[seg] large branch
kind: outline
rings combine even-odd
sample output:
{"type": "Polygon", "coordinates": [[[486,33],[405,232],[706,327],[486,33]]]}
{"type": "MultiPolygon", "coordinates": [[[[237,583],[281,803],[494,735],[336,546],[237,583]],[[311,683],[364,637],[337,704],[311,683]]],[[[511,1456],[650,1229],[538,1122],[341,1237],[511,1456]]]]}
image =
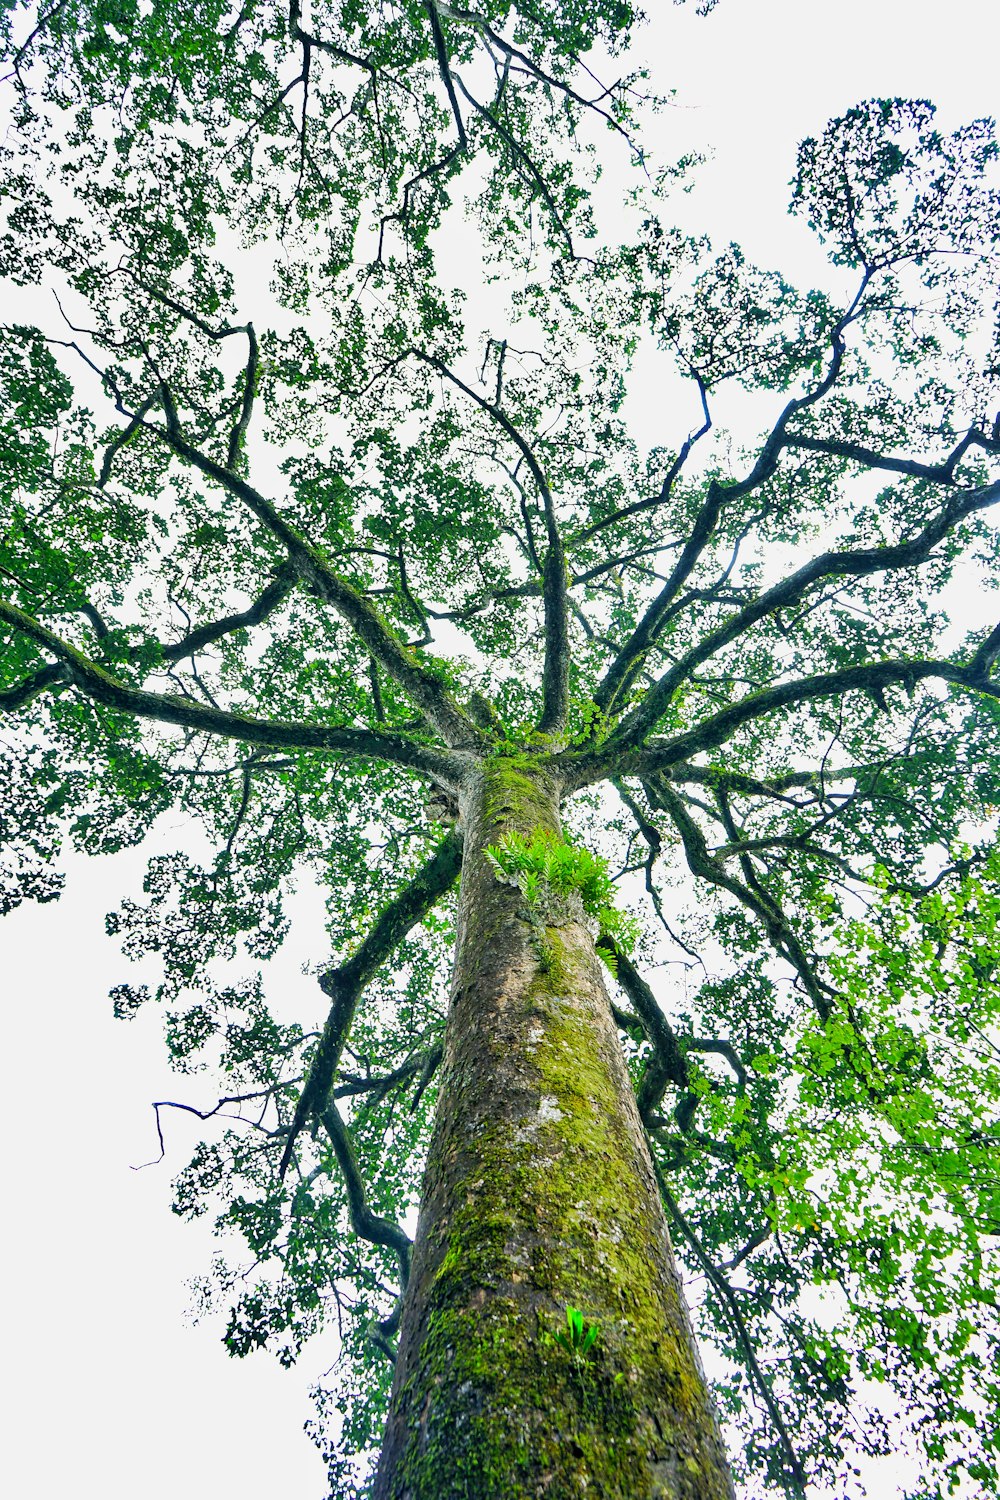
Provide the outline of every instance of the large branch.
{"type": "MultiPolygon", "coordinates": [[[[622,745],[616,736],[594,751],[569,751],[553,758],[566,793],[605,779],[623,776],[661,774],[671,780],[722,786],[760,796],[779,796],[784,789],[816,785],[824,779],[819,771],[786,773],[769,780],[690,764],[691,756],[720,748],[740,726],[780,709],[854,690],[877,695],[893,684],[912,688],[918,681],[934,678],[1000,699],[1000,681],[988,679],[974,662],[967,668],[950,661],[925,659],[895,660],[862,664],[783,683],[745,696],[736,703],[670,739],[654,739],[636,747],[622,745]]],[[[826,772],[826,776],[852,776],[854,770],[826,772]]]]}
{"type": "Polygon", "coordinates": [[[1000,699],[1000,682],[984,678],[972,668],[947,661],[921,658],[892,660],[852,666],[802,679],[786,682],[744,697],[734,704],[671,739],[651,742],[630,759],[629,772],[640,774],[670,769],[677,760],[686,761],[690,756],[719,748],[740,726],[780,709],[823,698],[836,697],[848,691],[859,691],[875,695],[892,685],[912,686],[921,681],[934,678],[1000,699]]]}
{"type": "Polygon", "coordinates": [[[737,499],[759,487],[776,472],[783,449],[788,425],[794,415],[814,406],[828,394],[838,379],[846,349],[844,333],[857,314],[869,279],[866,274],[854,299],[831,332],[829,361],[821,378],[805,394],[786,403],[766,440],[750,473],[742,480],[723,485],[712,480],[678,562],[660,592],[651,603],[597,690],[594,700],[607,712],[612,712],[625,695],[667,620],[670,607],[697,564],[714,532],[726,502],[737,499]]]}
{"type": "Polygon", "coordinates": [[[710,854],[704,834],[678,794],[662,779],[653,778],[647,785],[647,793],[652,801],[670,816],[680,835],[688,866],[694,875],[728,892],[749,909],[761,923],[774,949],[793,966],[821,1018],[825,1020],[829,1016],[831,1008],[830,992],[819,981],[812,965],[777,901],[756,882],[744,884],[729,873],[721,862],[710,854]]]}
{"type": "Polygon", "coordinates": [[[1000,444],[991,440],[975,428],[970,428],[947,457],[937,464],[929,464],[921,461],[894,457],[847,440],[827,439],[804,434],[790,434],[785,437],[783,445],[788,450],[802,449],[848,460],[866,467],[923,479],[931,482],[952,485],[955,481],[955,471],[969,448],[974,446],[991,453],[1000,453],[1000,444]]]}
{"type": "Polygon", "coordinates": [[[545,644],[543,674],[543,703],[538,729],[541,733],[559,735],[566,727],[569,704],[569,667],[570,663],[569,618],[566,566],[562,546],[556,533],[554,543],[551,539],[543,570],[543,590],[545,633],[545,644]]]}
{"type": "Polygon", "coordinates": [[[882,768],[884,762],[880,761],[845,767],[828,767],[805,770],[779,772],[765,777],[756,777],[740,772],[684,762],[673,764],[663,773],[675,784],[689,784],[722,789],[746,795],[785,800],[787,792],[796,789],[809,789],[822,788],[826,782],[850,780],[882,768]]]}
{"type": "Polygon", "coordinates": [[[257,719],[170,695],[158,694],[123,683],[70,643],[62,639],[17,607],[0,599],[0,619],[19,630],[62,663],[73,686],[93,700],[123,712],[223,738],[275,748],[315,750],[348,758],[379,760],[408,767],[456,789],[466,763],[463,756],[412,741],[405,736],[355,728],[257,719]]]}
{"type": "Polygon", "coordinates": [[[632,713],[621,724],[613,737],[615,745],[622,749],[640,744],[663,716],[675,691],[697,667],[738,638],[755,624],[799,601],[816,583],[833,578],[861,578],[881,572],[922,565],[928,559],[934,547],[963,520],[1000,502],[1000,480],[990,485],[955,495],[914,538],[880,547],[841,551],[828,551],[818,555],[764,593],[708,635],[664,674],[632,713]]]}
{"type": "Polygon", "coordinates": [[[333,607],[350,626],[367,651],[403,689],[449,746],[479,746],[483,741],[482,733],[460,708],[437,678],[418,663],[411,650],[396,637],[367,599],[360,592],[335,572],[320,550],[282,516],[278,508],[238,474],[200,451],[186,440],[168,411],[166,428],[144,421],[143,427],[168,446],[171,450],[244,503],[285,547],[299,577],[311,585],[316,595],[333,607]]]}
{"type": "MultiPolygon", "coordinates": [[[[259,624],[278,608],[295,586],[297,575],[291,564],[285,563],[254,603],[245,610],[228,615],[194,628],[178,641],[161,646],[164,661],[174,664],[232,633],[259,624]]],[[[64,663],[58,662],[43,668],[13,688],[0,693],[0,711],[10,712],[24,705],[49,688],[68,685],[71,679],[64,663]]],[[[94,609],[85,602],[75,606],[66,606],[84,612],[91,620],[99,637],[108,636],[108,628],[94,609]]]]}
{"type": "Polygon", "coordinates": [[[63,663],[54,663],[43,667],[15,686],[0,693],[0,712],[13,712],[22,707],[46,691],[54,687],[62,687],[68,684],[69,678],[63,663]]]}
{"type": "Polygon", "coordinates": [[[330,1098],[342,1051],[347,1039],[359,998],[366,984],[417,923],[421,921],[456,880],[461,865],[462,836],[454,832],[447,835],[401,893],[383,911],[371,932],[350,960],[323,973],[319,984],[333,1001],[299,1099],[279,1169],[279,1178],[284,1176],[299,1134],[311,1115],[321,1116],[330,1098]]]}

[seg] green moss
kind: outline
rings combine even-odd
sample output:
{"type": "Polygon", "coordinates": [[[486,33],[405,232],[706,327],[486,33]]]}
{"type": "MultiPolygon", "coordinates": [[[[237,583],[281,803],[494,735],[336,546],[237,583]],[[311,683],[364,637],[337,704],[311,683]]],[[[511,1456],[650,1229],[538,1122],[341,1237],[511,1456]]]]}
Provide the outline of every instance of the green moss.
{"type": "Polygon", "coordinates": [[[544,757],[496,755],[483,762],[482,772],[484,780],[484,806],[487,836],[491,839],[511,830],[529,834],[534,828],[541,827],[558,835],[558,821],[552,790],[544,775],[544,757]]]}
{"type": "Polygon", "coordinates": [[[515,1500],[539,1494],[539,1474],[545,1474],[545,1489],[554,1496],[598,1496],[624,1500],[642,1492],[642,1458],[634,1446],[635,1413],[625,1381],[593,1359],[582,1370],[551,1334],[526,1340],[515,1300],[496,1296],[484,1306],[448,1307],[432,1313],[422,1353],[433,1393],[422,1414],[422,1443],[412,1445],[396,1493],[435,1500],[515,1500]]]}
{"type": "Polygon", "coordinates": [[[397,1494],[424,1500],[510,1500],[539,1495],[541,1474],[552,1497],[587,1496],[624,1500],[652,1494],[647,1455],[651,1439],[644,1413],[656,1408],[667,1439],[663,1390],[678,1418],[677,1448],[685,1449],[686,1413],[696,1428],[704,1397],[680,1345],[665,1362],[672,1338],[650,1245],[658,1230],[633,1210],[623,1212],[622,1183],[632,1171],[622,1133],[609,1128],[620,1110],[613,1082],[599,1054],[587,1015],[569,997],[587,980],[587,956],[562,928],[549,927],[545,934],[553,959],[525,994],[525,1008],[543,1023],[531,1056],[541,1097],[554,1099],[559,1114],[533,1130],[500,1120],[477,1136],[477,1164],[464,1182],[465,1200],[451,1218],[448,1243],[431,1289],[419,1388],[424,1393],[420,1441],[411,1445],[397,1494]],[[569,1302],[601,1323],[601,1337],[583,1366],[555,1338],[569,1302]],[[534,1310],[506,1292],[518,1280],[532,1285],[534,1310]]]}
{"type": "MultiPolygon", "coordinates": [[[[664,1275],[662,1219],[639,1160],[641,1149],[610,1025],[605,1029],[593,951],[578,905],[531,917],[511,891],[486,881],[461,961],[468,976],[447,1108],[428,1169],[439,1206],[422,1287],[422,1340],[401,1398],[410,1428],[393,1475],[392,1500],[666,1500],[720,1500],[725,1493],[703,1444],[712,1437],[676,1291],[664,1275]],[[600,1326],[600,1337],[583,1361],[557,1341],[570,1304],[600,1326]],[[481,1101],[468,1118],[468,1100],[481,1101]]],[[[528,757],[496,756],[484,766],[484,843],[515,830],[527,839],[540,827],[558,838],[556,804],[543,770],[528,757]]]]}

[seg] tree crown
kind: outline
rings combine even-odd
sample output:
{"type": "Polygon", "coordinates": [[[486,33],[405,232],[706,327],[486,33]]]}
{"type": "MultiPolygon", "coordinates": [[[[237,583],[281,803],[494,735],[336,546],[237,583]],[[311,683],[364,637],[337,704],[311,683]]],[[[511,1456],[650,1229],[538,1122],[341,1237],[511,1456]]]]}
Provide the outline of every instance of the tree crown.
{"type": "MultiPolygon", "coordinates": [[[[51,863],[62,838],[94,853],[141,841],[168,807],[181,807],[215,851],[155,854],[142,901],[125,900],[107,921],[129,955],[159,954],[168,1047],[179,1070],[220,1069],[226,1132],[208,1137],[176,1185],[179,1213],[215,1212],[249,1244],[257,1275],[219,1264],[212,1294],[230,1299],[229,1348],[273,1347],[288,1361],[335,1308],[341,1317],[348,1413],[329,1455],[341,1487],[378,1437],[415,1177],[435,1096],[461,839],[453,799],[471,766],[496,758],[559,783],[573,846],[538,840],[495,853],[501,878],[590,890],[598,939],[616,975],[618,1018],[681,1253],[704,1283],[702,1329],[728,1362],[719,1400],[745,1437],[745,1471],[796,1491],[808,1475],[843,1484],[850,1454],[885,1451],[902,1428],[922,1447],[933,1495],[956,1467],[993,1486],[993,1439],[978,1418],[995,1403],[998,926],[995,829],[1000,633],[983,601],[968,632],[948,616],[949,601],[996,562],[998,150],[990,121],[943,133],[927,102],[871,100],[801,145],[791,204],[824,241],[833,267],[827,288],[806,291],[672,226],[670,192],[690,163],[659,167],[641,144],[652,100],[642,71],[617,73],[640,15],[627,3],[357,4],[67,4],[5,17],[13,123],[2,156],[6,212],[0,270],[15,285],[58,292],[52,323],[8,325],[0,351],[2,708],[9,714],[2,907],[59,894],[51,863]],[[318,970],[330,1013],[313,1030],[274,1019],[256,971],[286,936],[288,895],[304,877],[324,886],[334,958],[318,970]],[[656,445],[642,446],[631,414],[645,370],[664,392],[656,445]],[[749,393],[747,434],[719,432],[715,405],[734,384],[749,393]],[[651,989],[641,970],[665,955],[686,977],[651,989]],[[601,169],[613,158],[625,201],[611,212],[601,169]],[[899,1406],[886,1418],[872,1392],[888,1382],[899,1406]]],[[[122,983],[114,1001],[124,1017],[151,997],[122,983]]]]}

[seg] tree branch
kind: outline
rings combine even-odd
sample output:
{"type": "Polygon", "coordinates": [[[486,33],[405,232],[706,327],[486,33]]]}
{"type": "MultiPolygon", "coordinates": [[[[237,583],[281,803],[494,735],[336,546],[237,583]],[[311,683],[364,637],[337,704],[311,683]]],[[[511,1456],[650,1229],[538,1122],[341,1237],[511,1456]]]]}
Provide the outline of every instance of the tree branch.
{"type": "Polygon", "coordinates": [[[284,601],[293,590],[297,581],[297,571],[289,561],[279,568],[275,577],[252,606],[245,610],[195,628],[180,640],[163,648],[165,661],[176,663],[238,629],[251,627],[261,623],[284,601]]]}
{"type": "Polygon", "coordinates": [[[422,745],[401,735],[354,728],[261,720],[215,708],[183,698],[158,694],[124,684],[72,645],[58,637],[20,609],[0,600],[0,617],[60,660],[72,685],[92,699],[123,712],[251,744],[280,748],[313,750],[348,757],[387,761],[413,769],[456,789],[464,768],[464,759],[448,751],[422,745]]]}
{"type": "Polygon", "coordinates": [[[279,1167],[279,1181],[285,1174],[299,1133],[311,1115],[321,1115],[331,1094],[342,1051],[364,986],[410,931],[428,913],[457,878],[461,863],[462,837],[453,831],[441,841],[431,858],[418,870],[405,888],[384,910],[354,957],[324,973],[319,983],[333,1002],[296,1108],[288,1139],[279,1167]]]}
{"type": "Polygon", "coordinates": [[[671,818],[680,834],[688,864],[693,874],[730,893],[758,918],[775,950],[793,966],[821,1018],[827,1019],[831,1011],[831,993],[817,978],[812,965],[777,901],[755,881],[753,887],[745,885],[727,872],[722,864],[710,855],[704,835],[678,794],[661,778],[647,784],[647,794],[653,804],[661,807],[671,818]]]}
{"type": "Polygon", "coordinates": [[[574,533],[568,540],[568,546],[572,548],[589,540],[604,530],[633,516],[666,503],[694,446],[711,430],[712,421],[707,401],[706,387],[697,372],[691,372],[699,388],[703,419],[699,428],[688,435],[668,469],[657,493],[623,507],[612,514],[574,533]]]}
{"type": "Polygon", "coordinates": [[[709,484],[706,496],[678,562],[660,593],[649,607],[599,688],[595,700],[608,713],[622,698],[662,627],[669,606],[692,571],[714,531],[725,502],[740,497],[756,488],[775,472],[783,449],[787,425],[793,416],[819,402],[837,382],[846,348],[843,334],[856,315],[870,276],[866,273],[855,297],[832,331],[830,360],[822,377],[811,390],[787,403],[763,445],[754,468],[744,480],[723,485],[713,479],[709,484]]]}
{"type": "Polygon", "coordinates": [[[0,712],[12,712],[22,707],[50,688],[55,687],[68,686],[70,681],[69,674],[64,664],[60,662],[43,667],[14,687],[0,693],[0,712]]]}
{"type": "Polygon", "coordinates": [[[925,563],[937,543],[963,520],[1000,502],[1000,480],[984,487],[958,494],[914,538],[881,547],[821,553],[765,592],[685,654],[656,684],[637,708],[621,724],[612,739],[619,748],[640,743],[663,715],[674,692],[695,668],[766,617],[798,601],[817,582],[834,577],[857,578],[925,563]]]}
{"type": "Polygon", "coordinates": [[[437,371],[471,400],[495,422],[520,451],[541,497],[545,516],[548,548],[542,568],[542,587],[545,623],[545,657],[543,671],[543,708],[538,727],[540,732],[556,735],[564,729],[568,714],[570,649],[566,559],[557,521],[554,499],[545,474],[531,445],[499,405],[483,397],[453,372],[444,361],[413,348],[411,354],[437,371]]]}
{"type": "Polygon", "coordinates": [[[998,447],[973,427],[962,438],[946,459],[937,464],[929,464],[914,460],[894,458],[853,442],[820,438],[804,434],[786,435],[782,443],[785,449],[800,449],[846,459],[873,469],[879,469],[942,484],[954,484],[955,470],[970,447],[981,447],[993,453],[998,447]]]}
{"type": "Polygon", "coordinates": [[[715,528],[720,514],[723,497],[723,489],[714,480],[709,483],[706,495],[687,541],[667,581],[636,627],[595,692],[594,700],[605,713],[612,713],[625,696],[644,664],[648,653],[658,635],[669,607],[696,565],[715,528]]]}
{"type": "Polygon", "coordinates": [[[515,159],[524,163],[539,192],[560,235],[565,240],[570,258],[577,259],[571,232],[563,218],[543,174],[536,165],[527,151],[496,117],[475,98],[456,75],[458,86],[466,100],[474,110],[505,143],[515,159]]]}
{"type": "Polygon", "coordinates": [[[333,606],[350,626],[367,651],[405,691],[450,746],[480,746],[483,740],[482,732],[467,717],[440,682],[417,662],[412,653],[391,631],[367,599],[334,571],[320,551],[282,516],[276,506],[240,476],[196,448],[185,439],[168,411],[166,430],[146,421],[143,425],[182,458],[241,500],[285,547],[299,577],[310,584],[317,596],[333,606]]]}
{"type": "Polygon", "coordinates": [[[569,705],[569,671],[571,655],[569,632],[569,615],[566,566],[562,545],[556,532],[553,542],[551,533],[543,571],[543,595],[545,630],[545,646],[543,672],[543,706],[537,729],[543,734],[558,735],[566,728],[569,705]]]}
{"type": "Polygon", "coordinates": [[[404,1290],[409,1277],[411,1240],[399,1226],[373,1213],[368,1204],[365,1186],[358,1165],[350,1133],[335,1104],[331,1099],[322,1112],[322,1123],[329,1136],[345,1185],[352,1228],[360,1238],[395,1251],[399,1262],[401,1283],[404,1290]]]}
{"type": "Polygon", "coordinates": [[[654,1050],[645,1068],[637,1090],[637,1103],[641,1119],[645,1120],[660,1107],[667,1085],[671,1083],[685,1090],[690,1083],[683,1048],[657,1002],[650,987],[611,936],[601,935],[596,946],[613,956],[615,977],[631,1001],[654,1050]]]}
{"type": "Polygon", "coordinates": [[[451,72],[449,57],[437,7],[433,0],[424,0],[425,8],[428,14],[440,73],[448,95],[462,151],[468,151],[468,143],[451,72]]]}
{"type": "Polygon", "coordinates": [[[912,659],[863,664],[784,683],[745,696],[733,705],[670,740],[652,741],[634,757],[631,768],[638,774],[670,768],[676,759],[686,760],[689,756],[716,748],[729,739],[735,730],[744,724],[781,708],[854,690],[868,693],[894,685],[911,686],[922,680],[936,678],[993,697],[1000,697],[1000,683],[984,678],[972,668],[941,660],[912,659]]]}
{"type": "MultiPolygon", "coordinates": [[[[560,92],[583,108],[593,112],[622,137],[636,154],[642,154],[630,135],[610,112],[602,108],[597,100],[588,99],[568,84],[545,71],[526,53],[504,39],[489,23],[483,15],[442,1],[439,8],[450,18],[469,25],[475,29],[510,60],[520,63],[523,68],[551,88],[560,92]]],[[[603,87],[598,98],[607,97],[619,84],[603,87]]],[[[579,61],[575,54],[569,52],[569,57],[575,62],[579,61]]]]}

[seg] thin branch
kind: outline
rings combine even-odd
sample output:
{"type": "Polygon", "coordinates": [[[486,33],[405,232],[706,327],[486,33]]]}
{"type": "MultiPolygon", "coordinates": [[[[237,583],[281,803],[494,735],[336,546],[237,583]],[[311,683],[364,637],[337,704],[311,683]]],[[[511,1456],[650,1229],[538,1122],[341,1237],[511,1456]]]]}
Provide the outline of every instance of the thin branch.
{"type": "Polygon", "coordinates": [[[685,953],[694,965],[700,965],[704,970],[704,963],[700,955],[685,942],[669,923],[664,912],[662,899],[653,877],[654,864],[662,851],[662,842],[658,829],[650,821],[620,779],[612,777],[612,782],[622,801],[632,815],[641,836],[647,844],[648,852],[644,865],[645,886],[661,925],[672,942],[685,953]]]}
{"type": "MultiPolygon", "coordinates": [[[[315,48],[326,53],[338,60],[367,72],[373,81],[377,76],[377,69],[372,62],[328,40],[306,32],[301,25],[302,12],[300,0],[289,0],[289,33],[291,38],[303,47],[315,48]]],[[[392,75],[386,74],[390,79],[392,75]]]]}
{"type": "Polygon", "coordinates": [[[654,1153],[653,1164],[663,1202],[675,1223],[691,1246],[696,1258],[713,1286],[722,1299],[743,1350],[751,1376],[764,1401],[779,1437],[794,1485],[800,1494],[805,1494],[806,1475],[796,1454],[779,1407],[756,1357],[752,1341],[733,1289],[710,1259],[698,1236],[682,1212],[670,1191],[654,1153]]]}
{"type": "MultiPolygon", "coordinates": [[[[220,1097],[215,1106],[208,1110],[200,1110],[195,1106],[182,1102],[166,1100],[152,1102],[160,1152],[158,1157],[140,1165],[130,1167],[134,1171],[140,1171],[160,1163],[166,1155],[165,1143],[160,1115],[160,1109],[170,1108],[191,1114],[203,1122],[218,1116],[228,1104],[238,1104],[261,1099],[269,1100],[274,1094],[276,1086],[272,1085],[265,1089],[238,1095],[220,1097]]],[[[243,1118],[227,1116],[226,1118],[243,1118]]]]}
{"type": "MultiPolygon", "coordinates": [[[[574,533],[567,541],[567,545],[572,548],[591,539],[602,531],[635,515],[661,506],[668,500],[688,458],[694,446],[711,430],[712,421],[707,402],[707,390],[698,372],[691,372],[699,388],[703,419],[701,426],[686,438],[666,473],[658,493],[621,508],[610,515],[574,533]]],[[[663,544],[657,544],[660,551],[663,544]]]]}
{"type": "Polygon", "coordinates": [[[514,158],[524,163],[542,198],[561,237],[565,240],[570,259],[577,260],[575,248],[571,232],[561,214],[544,176],[526,150],[498,119],[469,92],[459,76],[455,75],[455,79],[462,94],[475,111],[506,144],[514,158]]]}
{"type": "Polygon", "coordinates": [[[0,712],[13,712],[19,709],[49,689],[70,686],[70,677],[64,663],[55,663],[43,667],[15,686],[0,693],[0,712]]]}
{"type": "Polygon", "coordinates": [[[322,1113],[322,1123],[329,1136],[345,1185],[352,1228],[360,1238],[395,1251],[399,1263],[401,1283],[404,1289],[409,1277],[411,1240],[398,1225],[373,1213],[368,1205],[366,1189],[361,1175],[349,1130],[334,1102],[330,1099],[322,1113]]]}
{"type": "Polygon", "coordinates": [[[548,548],[542,568],[542,587],[545,623],[545,657],[543,671],[543,710],[538,726],[540,733],[557,734],[565,728],[568,712],[570,648],[566,558],[557,520],[555,504],[546,476],[531,445],[499,405],[482,396],[455,374],[444,361],[413,348],[411,354],[436,370],[491,418],[520,451],[542,499],[546,525],[548,548]]]}
{"type": "Polygon", "coordinates": [[[719,1270],[726,1271],[734,1269],[743,1263],[753,1251],[768,1240],[774,1233],[774,1225],[769,1219],[750,1237],[737,1254],[730,1259],[720,1263],[719,1270]]]}
{"type": "Polygon", "coordinates": [[[164,660],[174,664],[238,629],[248,628],[261,623],[273,613],[293,590],[297,581],[297,572],[291,564],[285,563],[279,569],[274,579],[262,593],[254,604],[244,610],[205,624],[191,631],[180,640],[165,647],[163,651],[164,660]]]}
{"type": "Polygon", "coordinates": [[[637,1090],[637,1103],[641,1117],[645,1119],[659,1108],[667,1086],[671,1083],[685,1090],[690,1083],[683,1048],[657,1002],[650,987],[611,937],[603,935],[597,945],[613,957],[615,977],[631,1001],[653,1048],[653,1055],[647,1063],[637,1090]]]}
{"type": "MultiPolygon", "coordinates": [[[[602,108],[599,101],[621,87],[621,82],[611,86],[601,85],[602,93],[595,99],[588,99],[567,83],[547,72],[526,53],[507,41],[491,26],[483,15],[441,1],[440,9],[450,18],[471,25],[499,51],[504,54],[508,65],[512,61],[519,63],[526,71],[551,88],[557,90],[586,110],[593,112],[623,138],[636,156],[642,159],[642,150],[635,143],[632,137],[611,112],[602,108]]],[[[567,56],[575,63],[581,62],[577,55],[568,51],[567,56]]],[[[595,77],[585,66],[584,71],[595,77]]]]}

